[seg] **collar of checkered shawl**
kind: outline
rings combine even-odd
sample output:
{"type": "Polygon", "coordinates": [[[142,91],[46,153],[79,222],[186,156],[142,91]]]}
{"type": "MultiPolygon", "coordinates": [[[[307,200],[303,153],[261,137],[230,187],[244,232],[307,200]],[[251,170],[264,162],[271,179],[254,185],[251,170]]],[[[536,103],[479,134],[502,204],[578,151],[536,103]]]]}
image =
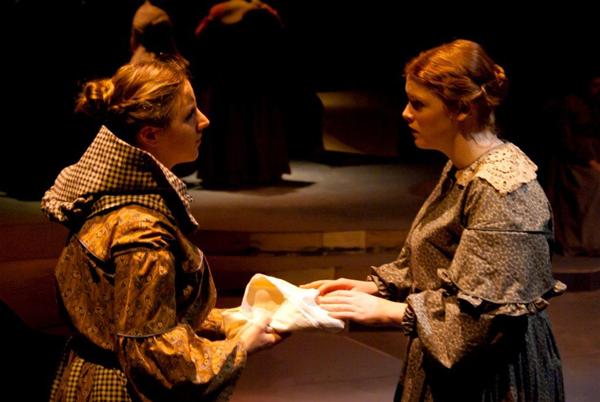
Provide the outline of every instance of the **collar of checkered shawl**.
{"type": "Polygon", "coordinates": [[[102,126],[94,140],[77,163],[62,170],[52,187],[45,193],[41,203],[42,210],[52,220],[60,222],[72,229],[79,227],[83,221],[102,212],[130,204],[138,204],[158,211],[177,224],[185,231],[193,230],[198,225],[190,211],[191,196],[187,192],[186,185],[174,174],[149,153],[133,146],[115,136],[107,127],[102,126]]]}

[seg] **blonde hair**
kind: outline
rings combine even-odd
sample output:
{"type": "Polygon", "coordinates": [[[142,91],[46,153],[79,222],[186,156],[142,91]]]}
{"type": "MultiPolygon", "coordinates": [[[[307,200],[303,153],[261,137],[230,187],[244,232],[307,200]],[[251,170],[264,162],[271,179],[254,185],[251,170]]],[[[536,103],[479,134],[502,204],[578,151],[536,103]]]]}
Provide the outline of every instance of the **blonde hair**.
{"type": "Polygon", "coordinates": [[[166,127],[170,123],[175,103],[185,83],[189,78],[185,67],[185,63],[177,58],[164,61],[156,60],[135,64],[128,64],[119,68],[112,78],[92,80],[85,84],[76,102],[75,111],[90,116],[99,123],[107,125],[114,133],[124,140],[132,143],[136,133],[144,126],[166,127]]]}
{"type": "Polygon", "coordinates": [[[474,108],[475,124],[477,129],[489,128],[495,131],[495,124],[494,111],[503,101],[507,92],[508,81],[503,68],[494,62],[478,43],[467,40],[459,39],[423,52],[407,63],[404,72],[406,78],[414,80],[427,87],[440,97],[449,110],[454,113],[474,108]]]}

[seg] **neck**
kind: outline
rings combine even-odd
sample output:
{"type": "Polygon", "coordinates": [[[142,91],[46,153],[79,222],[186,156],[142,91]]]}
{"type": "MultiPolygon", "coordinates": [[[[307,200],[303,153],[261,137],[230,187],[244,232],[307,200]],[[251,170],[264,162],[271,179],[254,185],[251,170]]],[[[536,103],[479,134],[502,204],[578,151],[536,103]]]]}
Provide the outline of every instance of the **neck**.
{"type": "Polygon", "coordinates": [[[447,155],[457,169],[462,169],[468,166],[493,148],[503,143],[497,136],[488,129],[483,131],[466,135],[460,134],[455,136],[454,140],[447,155]]]}

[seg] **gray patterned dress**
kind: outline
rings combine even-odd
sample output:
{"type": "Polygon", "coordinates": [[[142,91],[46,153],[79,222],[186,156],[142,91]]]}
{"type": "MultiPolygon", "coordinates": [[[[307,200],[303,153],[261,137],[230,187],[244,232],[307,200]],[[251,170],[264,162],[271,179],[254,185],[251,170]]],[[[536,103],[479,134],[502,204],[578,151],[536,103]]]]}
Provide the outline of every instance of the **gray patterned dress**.
{"type": "Polygon", "coordinates": [[[549,241],[552,237],[551,212],[545,194],[536,179],[536,167],[520,149],[511,143],[505,143],[489,152],[465,169],[457,170],[448,162],[437,185],[418,213],[398,260],[372,269],[369,279],[377,284],[381,295],[390,299],[409,303],[403,326],[410,337],[406,361],[395,397],[396,401],[562,401],[564,397],[561,363],[547,314],[543,310],[548,304],[547,299],[564,291],[566,286],[552,278],[549,241]]]}

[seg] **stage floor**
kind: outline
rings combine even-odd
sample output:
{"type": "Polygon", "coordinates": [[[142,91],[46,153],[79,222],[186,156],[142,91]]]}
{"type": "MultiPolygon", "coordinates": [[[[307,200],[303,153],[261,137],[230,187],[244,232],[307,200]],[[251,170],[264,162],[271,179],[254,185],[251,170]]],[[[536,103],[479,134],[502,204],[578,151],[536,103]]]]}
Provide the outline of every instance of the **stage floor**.
{"type": "MultiPolygon", "coordinates": [[[[290,268],[285,273],[296,272],[296,282],[306,279],[308,275],[344,275],[344,270],[331,271],[330,266],[342,266],[350,261],[368,267],[370,261],[392,259],[417,210],[433,183],[440,167],[434,163],[402,163],[390,160],[339,155],[328,161],[292,161],[292,174],[277,186],[229,191],[206,191],[191,177],[187,178],[194,199],[192,210],[200,223],[201,231],[209,234],[214,243],[206,243],[221,255],[209,253],[214,271],[243,263],[249,268],[243,273],[249,274],[254,270],[290,268]],[[220,236],[222,243],[214,242],[220,236]]],[[[276,348],[251,356],[231,402],[361,401],[387,401],[392,397],[404,353],[405,338],[399,331],[354,329],[337,334],[310,333],[293,335],[276,348]]],[[[47,314],[47,304],[53,302],[51,270],[63,245],[66,232],[59,225],[46,221],[39,209],[39,201],[23,201],[0,196],[0,261],[2,297],[30,324],[42,329],[52,330],[54,317],[47,314]]],[[[595,402],[600,391],[600,290],[571,292],[551,301],[549,310],[563,362],[568,401],[595,402]]],[[[598,265],[598,259],[558,259],[554,260],[564,269],[588,270],[598,265]]],[[[235,297],[222,297],[220,302],[233,305],[240,300],[235,297]]],[[[241,272],[231,271],[239,278],[241,272]]]]}

